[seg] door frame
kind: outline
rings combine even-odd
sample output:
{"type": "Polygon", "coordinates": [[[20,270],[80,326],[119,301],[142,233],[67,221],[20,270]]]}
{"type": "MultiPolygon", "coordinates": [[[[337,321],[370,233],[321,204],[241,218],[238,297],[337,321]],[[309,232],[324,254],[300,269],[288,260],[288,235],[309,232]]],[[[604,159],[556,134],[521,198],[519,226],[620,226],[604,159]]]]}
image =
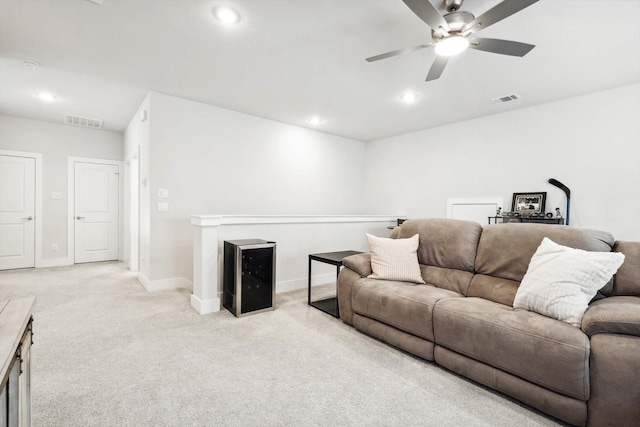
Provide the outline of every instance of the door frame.
{"type": "Polygon", "coordinates": [[[35,245],[34,249],[35,253],[34,264],[35,262],[35,268],[41,267],[43,263],[42,258],[42,224],[43,220],[42,205],[43,188],[42,187],[42,153],[24,152],[20,151],[4,150],[0,149],[0,155],[33,158],[35,159],[35,241],[35,245]]]}
{"type": "Polygon", "coordinates": [[[124,261],[128,261],[130,271],[135,272],[139,271],[139,220],[140,190],[139,186],[140,176],[139,146],[133,155],[125,161],[125,179],[124,183],[125,199],[125,206],[124,231],[123,235],[124,241],[124,261]]]}
{"type": "Polygon", "coordinates": [[[118,168],[118,245],[118,260],[122,261],[123,257],[123,199],[123,161],[118,161],[103,159],[74,157],[68,156],[68,220],[68,238],[67,245],[68,249],[67,258],[67,262],[71,265],[75,264],[75,224],[74,220],[75,210],[75,162],[91,163],[107,165],[116,165],[118,168]]]}

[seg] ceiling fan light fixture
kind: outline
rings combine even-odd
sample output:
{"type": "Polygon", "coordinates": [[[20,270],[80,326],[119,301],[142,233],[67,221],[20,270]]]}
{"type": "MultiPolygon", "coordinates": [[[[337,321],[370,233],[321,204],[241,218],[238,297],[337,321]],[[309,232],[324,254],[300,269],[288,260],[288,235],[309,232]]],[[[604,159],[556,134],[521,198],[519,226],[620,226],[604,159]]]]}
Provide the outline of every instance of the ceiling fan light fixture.
{"type": "Polygon", "coordinates": [[[460,53],[467,49],[469,45],[469,41],[466,37],[455,35],[453,35],[445,38],[436,44],[435,49],[436,54],[440,56],[452,56],[460,53]]]}

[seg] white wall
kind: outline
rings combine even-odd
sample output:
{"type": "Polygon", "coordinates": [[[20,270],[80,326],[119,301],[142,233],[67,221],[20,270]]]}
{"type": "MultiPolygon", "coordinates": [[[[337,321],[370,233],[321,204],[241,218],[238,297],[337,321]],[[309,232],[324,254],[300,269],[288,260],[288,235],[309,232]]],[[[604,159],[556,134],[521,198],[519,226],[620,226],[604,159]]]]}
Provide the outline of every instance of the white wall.
{"type": "Polygon", "coordinates": [[[43,260],[65,259],[69,256],[67,240],[68,202],[67,196],[68,182],[68,156],[112,160],[122,160],[123,152],[123,133],[118,133],[77,127],[10,116],[0,115],[0,149],[27,152],[42,153],[43,165],[43,219],[42,256],[43,260]],[[62,199],[52,200],[52,192],[62,193],[62,199]],[[51,250],[54,243],[58,244],[59,250],[55,252],[51,250]]]}
{"type": "Polygon", "coordinates": [[[550,178],[555,178],[571,188],[571,226],[610,231],[618,240],[640,240],[640,84],[627,86],[491,116],[375,141],[367,144],[367,155],[365,211],[370,214],[386,212],[399,212],[411,217],[445,217],[447,198],[504,196],[504,211],[511,210],[511,199],[514,192],[547,191],[547,211],[565,207],[564,192],[546,182],[550,178]]]}
{"type": "Polygon", "coordinates": [[[151,281],[183,277],[191,281],[193,252],[190,214],[240,214],[333,215],[362,213],[363,202],[365,146],[363,142],[347,139],[161,94],[151,93],[149,109],[150,130],[149,181],[150,206],[149,267],[147,279],[151,281]],[[166,201],[157,198],[158,189],[169,189],[169,197],[166,201]],[[161,201],[169,202],[169,212],[158,212],[157,205],[161,201]]]}

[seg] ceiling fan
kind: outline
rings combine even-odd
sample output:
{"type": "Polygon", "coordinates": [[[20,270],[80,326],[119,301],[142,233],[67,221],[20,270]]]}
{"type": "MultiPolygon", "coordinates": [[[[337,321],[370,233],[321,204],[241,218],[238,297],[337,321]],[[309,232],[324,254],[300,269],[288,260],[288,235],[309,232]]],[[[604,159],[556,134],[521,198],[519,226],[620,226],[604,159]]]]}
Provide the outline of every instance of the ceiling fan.
{"type": "Polygon", "coordinates": [[[463,51],[468,47],[478,50],[500,54],[522,57],[532,50],[535,45],[506,40],[486,38],[468,38],[472,35],[516,13],[538,1],[539,0],[504,0],[477,18],[469,12],[459,10],[464,0],[444,0],[444,6],[448,13],[443,16],[429,0],[402,0],[408,7],[431,28],[431,33],[433,42],[397,50],[366,58],[367,62],[372,62],[431,47],[435,48],[437,56],[428,73],[426,81],[438,79],[441,75],[448,61],[449,57],[463,51]]]}

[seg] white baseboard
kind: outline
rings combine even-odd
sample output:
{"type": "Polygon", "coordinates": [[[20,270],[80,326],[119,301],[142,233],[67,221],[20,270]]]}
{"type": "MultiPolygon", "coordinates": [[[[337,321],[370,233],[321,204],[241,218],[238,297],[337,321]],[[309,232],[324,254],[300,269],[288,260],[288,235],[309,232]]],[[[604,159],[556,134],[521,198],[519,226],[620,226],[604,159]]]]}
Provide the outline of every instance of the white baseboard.
{"type": "MultiPolygon", "coordinates": [[[[287,292],[300,289],[306,289],[308,286],[308,277],[296,279],[286,281],[276,282],[276,293],[280,293],[287,292]]],[[[332,283],[336,281],[336,273],[330,273],[329,274],[317,275],[312,276],[312,284],[314,285],[319,284],[332,283]]]]}
{"type": "Polygon", "coordinates": [[[56,267],[61,266],[74,265],[73,261],[68,258],[57,258],[55,259],[41,259],[36,267],[39,268],[56,267]]]}
{"type": "MultiPolygon", "coordinates": [[[[216,298],[208,300],[201,300],[193,294],[191,296],[191,306],[200,314],[206,314],[221,311],[221,302],[224,294],[220,292],[216,298]]],[[[276,284],[276,293],[281,293],[301,289],[306,289],[308,286],[308,277],[278,282],[276,284]]],[[[315,285],[319,284],[332,283],[336,282],[336,276],[333,272],[329,274],[317,275],[312,277],[312,283],[315,285]]]]}
{"type": "Polygon", "coordinates": [[[220,311],[221,306],[221,302],[220,298],[218,298],[207,300],[201,300],[193,294],[191,296],[191,305],[198,313],[202,315],[220,311]]]}
{"type": "Polygon", "coordinates": [[[142,273],[138,271],[137,276],[138,281],[142,284],[145,289],[150,292],[173,289],[182,288],[187,290],[192,293],[194,284],[186,279],[180,277],[158,280],[151,281],[142,273]]]}

